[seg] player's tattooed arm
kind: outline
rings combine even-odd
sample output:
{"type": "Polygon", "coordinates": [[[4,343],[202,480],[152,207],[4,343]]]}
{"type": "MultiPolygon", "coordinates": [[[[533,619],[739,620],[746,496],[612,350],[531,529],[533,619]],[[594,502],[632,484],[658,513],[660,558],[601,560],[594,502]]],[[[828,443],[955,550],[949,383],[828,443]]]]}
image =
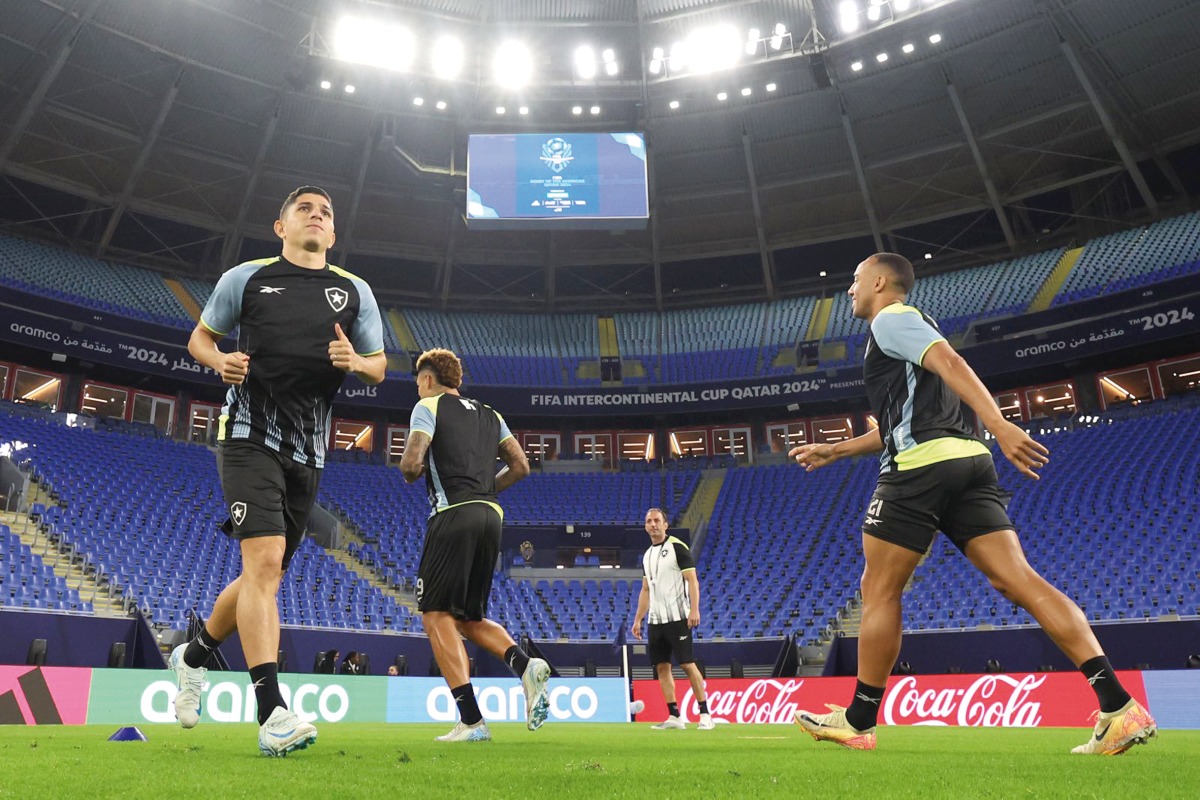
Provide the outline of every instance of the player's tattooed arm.
{"type": "Polygon", "coordinates": [[[425,431],[413,431],[408,438],[401,462],[400,468],[406,482],[411,483],[417,480],[423,474],[425,457],[432,439],[425,431]]]}
{"type": "Polygon", "coordinates": [[[498,493],[508,488],[529,474],[530,468],[526,455],[517,442],[515,437],[510,436],[499,444],[499,458],[504,461],[505,465],[496,475],[495,484],[495,491],[498,493]]]}

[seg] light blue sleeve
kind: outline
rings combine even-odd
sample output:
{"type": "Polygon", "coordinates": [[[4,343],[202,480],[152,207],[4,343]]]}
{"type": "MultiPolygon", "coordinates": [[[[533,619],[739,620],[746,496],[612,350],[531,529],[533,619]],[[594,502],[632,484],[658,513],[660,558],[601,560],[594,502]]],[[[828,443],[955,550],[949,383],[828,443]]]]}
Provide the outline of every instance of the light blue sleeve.
{"type": "Polygon", "coordinates": [[[494,412],[499,422],[500,428],[498,443],[514,436],[502,415],[498,412],[494,412]]]}
{"type": "Polygon", "coordinates": [[[871,323],[871,330],[876,343],[885,354],[893,358],[907,361],[920,366],[925,354],[932,345],[940,341],[945,341],[945,337],[916,311],[880,312],[871,323]]]}
{"type": "Polygon", "coordinates": [[[242,300],[246,285],[252,275],[264,265],[257,263],[246,263],[233,268],[225,272],[218,281],[201,314],[200,322],[213,333],[224,336],[232,332],[240,320],[242,300]]]}
{"type": "Polygon", "coordinates": [[[362,356],[370,356],[384,351],[383,329],[381,315],[377,302],[369,285],[360,279],[354,281],[359,293],[359,310],[355,321],[351,340],[356,353],[362,356]]]}
{"type": "Polygon", "coordinates": [[[436,416],[426,403],[421,402],[415,406],[410,417],[409,434],[419,431],[427,434],[433,438],[436,426],[436,416]]]}

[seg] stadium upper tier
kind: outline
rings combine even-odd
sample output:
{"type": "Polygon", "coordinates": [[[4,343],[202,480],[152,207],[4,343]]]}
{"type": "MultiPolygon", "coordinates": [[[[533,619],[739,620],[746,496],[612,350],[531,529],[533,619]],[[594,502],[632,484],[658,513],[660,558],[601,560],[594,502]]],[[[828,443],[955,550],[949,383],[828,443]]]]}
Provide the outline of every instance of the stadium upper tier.
{"type": "MultiPolygon", "coordinates": [[[[651,312],[639,311],[604,314],[520,314],[448,312],[411,308],[384,310],[384,340],[389,353],[448,347],[463,356],[467,385],[573,386],[599,384],[602,356],[623,361],[622,379],[625,384],[661,384],[729,380],[795,372],[797,345],[806,341],[835,346],[820,348],[820,367],[840,367],[860,359],[867,326],[851,315],[849,298],[839,288],[821,296],[801,296],[773,302],[651,312]]],[[[1009,316],[1200,272],[1200,213],[1191,213],[1100,238],[1074,250],[1055,249],[987,265],[920,277],[909,300],[938,320],[948,336],[963,334],[973,320],[1009,316]]],[[[189,277],[177,281],[147,270],[108,262],[0,235],[0,283],[96,309],[183,328],[194,324],[191,314],[207,300],[213,285],[189,277]]]]}
{"type": "MultiPolygon", "coordinates": [[[[1200,614],[1200,552],[1192,545],[1200,535],[1200,450],[1200,403],[1185,399],[1129,410],[1101,425],[1040,435],[1054,456],[1038,483],[1024,480],[1002,459],[997,460],[1002,485],[1015,493],[1009,509],[1032,565],[1079,602],[1091,621],[1114,621],[1200,614]]],[[[49,534],[114,583],[155,622],[180,626],[188,609],[210,612],[218,590],[239,572],[236,547],[216,529],[225,513],[211,451],[149,435],[73,428],[22,410],[0,409],[0,444],[25,443],[14,455],[57,499],[57,505],[33,510],[49,534]]],[[[859,529],[878,469],[874,458],[860,458],[807,474],[790,465],[728,468],[699,555],[703,639],[798,635],[808,643],[828,634],[853,606],[863,565],[859,529]]],[[[371,630],[420,631],[420,621],[403,604],[362,577],[373,572],[394,588],[414,586],[428,508],[420,487],[406,486],[395,466],[334,461],[326,469],[319,500],[357,526],[366,544],[349,549],[363,570],[355,572],[308,539],[284,580],[280,606],[286,623],[371,630]]],[[[658,504],[677,520],[695,494],[701,471],[683,469],[608,473],[536,474],[503,496],[507,526],[573,523],[636,525],[647,507],[658,504]]],[[[632,618],[639,580],[585,580],[568,572],[562,580],[521,581],[520,570],[494,578],[490,614],[512,630],[544,639],[610,640],[632,618]]],[[[941,538],[918,570],[904,601],[906,630],[1029,625],[1030,617],[1003,599],[941,538]]],[[[0,528],[0,605],[91,611],[15,534],[0,528]]]]}

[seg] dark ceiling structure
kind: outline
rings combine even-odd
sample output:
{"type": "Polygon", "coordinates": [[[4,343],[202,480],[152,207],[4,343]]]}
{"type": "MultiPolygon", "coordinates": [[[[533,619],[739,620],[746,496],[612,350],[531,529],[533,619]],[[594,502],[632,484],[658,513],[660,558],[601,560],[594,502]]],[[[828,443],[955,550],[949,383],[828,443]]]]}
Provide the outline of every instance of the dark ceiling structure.
{"type": "Polygon", "coordinates": [[[339,240],[334,260],[363,275],[393,304],[546,311],[667,306],[768,298],[811,290],[875,249],[892,249],[949,266],[1041,249],[1051,237],[1083,237],[1180,209],[1197,190],[1186,166],[1200,140],[1200,8],[1193,0],[859,0],[859,29],[843,31],[840,0],[321,0],[0,0],[0,232],[46,239],[96,256],[211,279],[239,259],[278,252],[270,227],[283,197],[300,183],[322,184],[336,199],[339,240]],[[467,229],[463,221],[467,135],[478,132],[553,132],[644,130],[649,152],[651,223],[642,231],[487,232],[467,229]],[[335,23],[345,14],[409,27],[417,54],[405,73],[339,60],[331,48],[335,23]],[[668,63],[674,44],[718,25],[762,32],[729,68],[704,73],[668,63]],[[501,89],[490,79],[491,53],[508,38],[525,42],[533,54],[531,81],[521,89],[501,89]],[[427,64],[431,42],[449,33],[466,44],[461,75],[439,79],[427,64]],[[571,54],[581,43],[613,51],[614,73],[579,78],[571,54]]]}

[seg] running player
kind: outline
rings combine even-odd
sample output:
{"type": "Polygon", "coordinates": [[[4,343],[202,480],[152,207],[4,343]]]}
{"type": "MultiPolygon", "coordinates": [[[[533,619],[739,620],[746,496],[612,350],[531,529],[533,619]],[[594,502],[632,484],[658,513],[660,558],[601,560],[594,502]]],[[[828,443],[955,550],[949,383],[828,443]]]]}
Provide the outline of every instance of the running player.
{"type": "Polygon", "coordinates": [[[240,543],[242,574],[221,592],[201,634],[191,643],[177,647],[169,659],[180,685],[174,704],[179,724],[188,729],[199,723],[206,662],[213,648],[238,631],[257,699],[260,751],[278,757],[313,744],[317,729],[288,710],[279,690],[276,660],[279,642],[278,592],[281,578],[303,537],[317,491],[329,433],[332,401],[348,372],[370,385],[382,382],[386,369],[380,313],[370,288],[363,280],[326,262],[326,252],[335,242],[333,209],[329,194],[316,186],[302,186],[286,197],[273,228],[282,242],[282,256],[247,262],[221,276],[189,340],[189,353],[230,385],[220,422],[218,467],[229,518],[221,529],[240,543]],[[237,327],[236,349],[223,353],[218,344],[237,327]]]}
{"type": "Polygon", "coordinates": [[[469,662],[462,636],[500,658],[521,680],[525,695],[528,730],[537,730],[546,720],[549,708],[546,687],[551,670],[546,660],[528,657],[502,626],[487,618],[488,597],[500,549],[503,515],[495,496],[529,474],[527,458],[499,412],[459,393],[463,370],[457,356],[449,350],[435,349],[424,352],[416,362],[416,381],[420,400],[411,415],[409,438],[399,467],[409,484],[424,474],[431,510],[417,581],[417,603],[437,663],[455,699],[461,719],[450,732],[437,738],[438,742],[487,741],[492,737],[480,710],[469,678],[469,662]],[[498,473],[494,471],[497,456],[506,464],[498,473]]]}
{"type": "Polygon", "coordinates": [[[870,322],[863,377],[878,430],[835,444],[802,445],[788,453],[808,472],[847,457],[882,451],[880,476],[862,528],[866,567],[860,584],[863,602],[856,691],[849,708],[830,705],[831,713],[796,712],[795,720],[817,740],[832,741],[852,749],[874,750],[876,721],[886,682],[899,653],[901,641],[901,597],[905,586],[939,528],[1005,598],[1027,610],[1084,675],[1096,694],[1100,709],[1093,736],[1072,753],[1118,754],[1156,735],[1154,719],[1122,686],[1078,605],[1036,573],[1026,560],[1003,499],[989,448],[977,439],[961,408],[964,402],[995,437],[1004,456],[1026,477],[1037,480],[1037,470],[1048,464],[1048,450],[1002,416],[989,392],[963,358],[952,349],[932,319],[904,302],[915,281],[912,264],[900,255],[879,252],[858,265],[849,291],[854,316],[870,322]]]}

